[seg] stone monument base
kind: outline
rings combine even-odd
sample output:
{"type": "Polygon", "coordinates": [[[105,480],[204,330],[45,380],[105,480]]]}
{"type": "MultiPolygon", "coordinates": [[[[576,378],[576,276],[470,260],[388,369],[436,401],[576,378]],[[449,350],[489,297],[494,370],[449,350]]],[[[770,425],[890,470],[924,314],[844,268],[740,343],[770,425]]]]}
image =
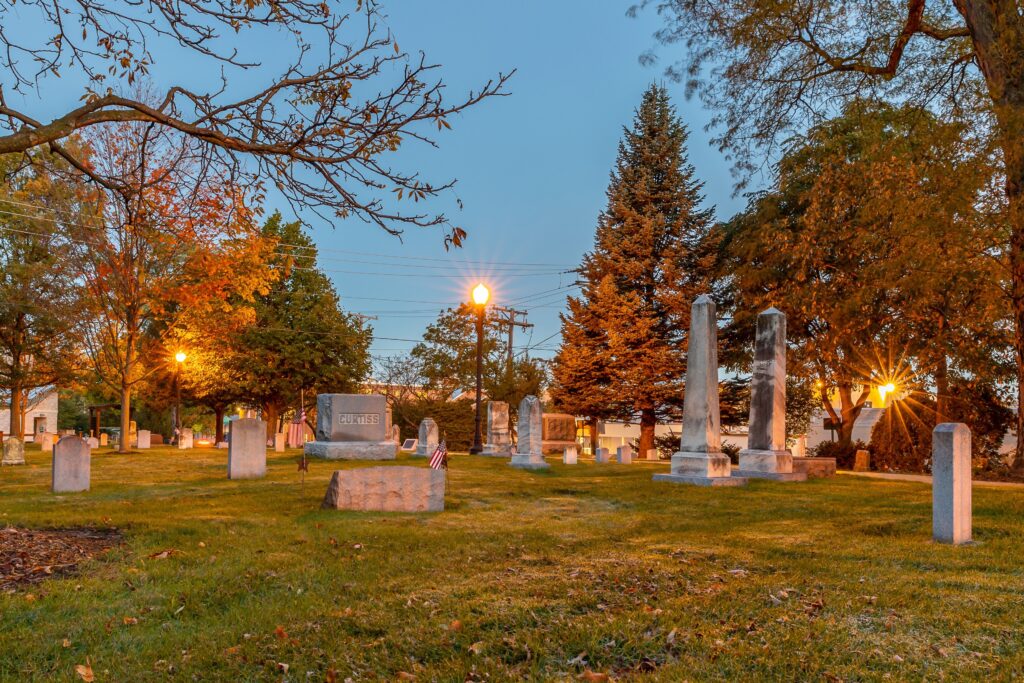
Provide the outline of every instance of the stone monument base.
{"type": "Polygon", "coordinates": [[[741,476],[732,476],[730,458],[722,453],[708,453],[686,452],[679,451],[671,457],[671,473],[653,475],[652,481],[665,481],[704,486],[741,486],[746,484],[747,480],[741,476]]]}
{"type": "Polygon", "coordinates": [[[542,440],[542,451],[546,454],[556,454],[563,453],[565,447],[577,444],[575,440],[542,440]]]}
{"type": "Polygon", "coordinates": [[[837,467],[835,458],[819,457],[793,457],[793,473],[804,473],[808,479],[817,478],[829,478],[836,475],[837,467]]]}
{"type": "Polygon", "coordinates": [[[389,440],[376,442],[362,441],[340,442],[332,442],[318,441],[308,442],[303,446],[306,456],[331,460],[396,460],[398,444],[389,440]]]}
{"type": "Polygon", "coordinates": [[[522,469],[536,470],[549,468],[550,466],[544,459],[543,454],[517,454],[512,455],[510,466],[522,469]]]}
{"type": "Polygon", "coordinates": [[[753,478],[785,482],[797,482],[806,481],[808,477],[807,474],[799,472],[779,473],[743,470],[741,469],[736,472],[737,476],[748,478],[753,478]]]}
{"type": "Polygon", "coordinates": [[[395,467],[388,466],[334,471],[321,507],[325,509],[340,509],[370,511],[416,512],[435,512],[444,510],[445,471],[430,468],[401,466],[395,467]]]}
{"type": "Polygon", "coordinates": [[[793,471],[793,456],[788,450],[771,450],[743,449],[739,455],[739,468],[736,475],[743,477],[765,479],[776,481],[805,481],[808,475],[793,471]]]}
{"type": "Polygon", "coordinates": [[[492,457],[509,457],[513,455],[511,445],[499,445],[485,444],[483,449],[480,455],[492,457]]]}

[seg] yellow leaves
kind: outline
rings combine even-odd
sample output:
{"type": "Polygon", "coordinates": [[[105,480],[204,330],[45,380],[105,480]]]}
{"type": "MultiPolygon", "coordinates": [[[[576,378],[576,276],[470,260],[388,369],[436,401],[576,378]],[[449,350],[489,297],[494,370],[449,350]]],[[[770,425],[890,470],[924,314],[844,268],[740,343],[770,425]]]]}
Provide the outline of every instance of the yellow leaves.
{"type": "Polygon", "coordinates": [[[123,616],[123,624],[127,626],[132,625],[138,625],[138,618],[131,616],[123,616]]]}

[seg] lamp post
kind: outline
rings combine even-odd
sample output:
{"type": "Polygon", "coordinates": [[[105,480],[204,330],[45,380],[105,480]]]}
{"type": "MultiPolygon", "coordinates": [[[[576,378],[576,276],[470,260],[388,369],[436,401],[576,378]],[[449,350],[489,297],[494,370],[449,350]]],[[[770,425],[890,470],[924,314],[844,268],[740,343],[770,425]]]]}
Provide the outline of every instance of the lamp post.
{"type": "Polygon", "coordinates": [[[489,291],[486,286],[481,283],[474,288],[472,294],[476,312],[476,333],[477,337],[476,352],[476,372],[475,421],[473,444],[470,449],[470,454],[479,454],[483,452],[482,435],[482,415],[481,411],[482,395],[483,330],[486,305],[489,298],[489,291]]]}
{"type": "Polygon", "coordinates": [[[177,362],[175,378],[176,403],[175,414],[175,433],[176,445],[180,440],[181,427],[180,414],[181,403],[180,380],[180,376],[182,365],[187,357],[184,352],[180,351],[174,356],[177,362]]]}

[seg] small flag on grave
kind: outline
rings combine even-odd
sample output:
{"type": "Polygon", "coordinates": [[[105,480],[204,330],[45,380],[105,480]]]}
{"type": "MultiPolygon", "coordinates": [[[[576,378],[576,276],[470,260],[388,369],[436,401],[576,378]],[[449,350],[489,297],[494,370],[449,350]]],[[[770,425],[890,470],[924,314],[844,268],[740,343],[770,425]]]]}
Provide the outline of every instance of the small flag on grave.
{"type": "Polygon", "coordinates": [[[431,457],[429,462],[429,466],[434,469],[448,469],[448,451],[445,440],[442,440],[438,445],[431,457]]]}

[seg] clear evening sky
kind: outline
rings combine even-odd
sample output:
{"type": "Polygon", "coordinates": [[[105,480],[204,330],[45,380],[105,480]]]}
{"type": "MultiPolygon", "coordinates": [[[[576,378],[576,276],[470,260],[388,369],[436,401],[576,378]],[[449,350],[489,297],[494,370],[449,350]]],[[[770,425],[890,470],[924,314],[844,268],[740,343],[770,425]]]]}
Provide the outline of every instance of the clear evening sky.
{"type": "MultiPolygon", "coordinates": [[[[431,204],[470,232],[464,249],[445,252],[441,231],[407,231],[402,241],[355,220],[331,229],[313,216],[304,216],[320,249],[320,265],[332,278],[347,310],[376,315],[373,354],[391,355],[408,350],[442,308],[468,299],[470,288],[481,278],[493,287],[495,303],[528,309],[533,335],[517,333],[516,347],[547,359],[558,345],[559,313],[574,275],[559,273],[578,265],[581,255],[592,246],[596,218],[606,202],[604,195],[624,123],[628,124],[646,86],[662,77],[661,67],[641,67],[637,57],[652,46],[659,19],[650,11],[633,20],[625,15],[631,0],[521,0],[510,3],[476,0],[384,0],[388,25],[403,51],[425,51],[429,62],[439,63],[452,101],[503,71],[517,70],[509,85],[510,96],[488,100],[450,121],[454,129],[438,134],[439,149],[408,145],[393,156],[395,164],[437,182],[457,177],[456,193],[431,204]]],[[[734,196],[728,162],[709,143],[704,127],[708,117],[698,100],[685,100],[682,85],[667,83],[681,116],[690,129],[689,156],[705,186],[706,201],[724,219],[743,206],[734,196]]],[[[214,82],[220,69],[181,51],[156,47],[152,86],[157,93],[176,83],[197,87],[214,82]]],[[[265,71],[231,75],[232,90],[258,86],[277,73],[287,56],[270,41],[249,36],[243,46],[259,57],[265,71]]],[[[82,92],[65,79],[46,81],[40,96],[26,95],[29,111],[57,114],[73,106],[82,92]]],[[[273,198],[268,209],[280,208],[288,219],[295,216],[286,204],[273,198]]],[[[663,60],[679,55],[670,48],[658,48],[663,60]]]]}

